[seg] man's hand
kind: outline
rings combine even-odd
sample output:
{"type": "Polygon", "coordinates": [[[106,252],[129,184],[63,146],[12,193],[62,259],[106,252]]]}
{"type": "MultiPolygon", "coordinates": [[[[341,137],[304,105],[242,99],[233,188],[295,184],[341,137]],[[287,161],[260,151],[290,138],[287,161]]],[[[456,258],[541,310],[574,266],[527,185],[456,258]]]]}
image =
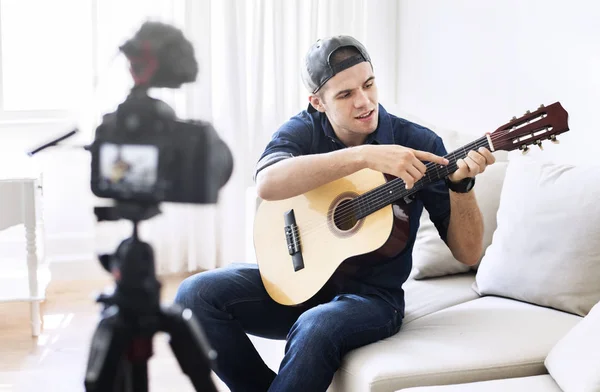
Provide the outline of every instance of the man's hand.
{"type": "Polygon", "coordinates": [[[360,147],[363,153],[363,158],[368,168],[400,178],[405,182],[406,189],[411,189],[418,180],[422,178],[426,170],[426,166],[422,161],[432,162],[441,165],[448,165],[448,160],[444,158],[428,152],[412,149],[397,145],[365,145],[360,147]]]}
{"type": "Polygon", "coordinates": [[[467,177],[474,177],[479,174],[484,172],[487,167],[495,162],[495,157],[488,149],[481,147],[476,151],[472,150],[468,153],[466,158],[457,160],[458,169],[448,177],[451,182],[458,182],[467,177]]]}

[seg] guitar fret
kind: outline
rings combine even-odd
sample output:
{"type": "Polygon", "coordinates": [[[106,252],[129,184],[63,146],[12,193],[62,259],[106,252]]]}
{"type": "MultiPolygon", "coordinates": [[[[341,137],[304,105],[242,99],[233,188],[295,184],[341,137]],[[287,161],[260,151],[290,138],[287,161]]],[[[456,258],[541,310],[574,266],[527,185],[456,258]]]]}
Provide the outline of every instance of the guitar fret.
{"type": "Polygon", "coordinates": [[[449,163],[445,166],[432,163],[426,164],[427,170],[425,175],[419,180],[414,185],[412,189],[406,189],[404,181],[398,178],[388,182],[352,200],[352,207],[357,219],[361,219],[386,206],[396,201],[412,194],[423,188],[444,178],[458,169],[457,161],[466,157],[469,151],[476,150],[480,147],[490,148],[487,136],[483,136],[475,141],[460,148],[445,156],[449,163]]]}

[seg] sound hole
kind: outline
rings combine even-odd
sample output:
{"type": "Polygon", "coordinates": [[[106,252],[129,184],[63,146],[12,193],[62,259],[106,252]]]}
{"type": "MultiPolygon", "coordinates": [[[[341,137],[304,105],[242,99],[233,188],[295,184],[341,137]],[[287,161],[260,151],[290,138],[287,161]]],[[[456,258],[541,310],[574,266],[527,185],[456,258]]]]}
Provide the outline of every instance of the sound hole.
{"type": "Polygon", "coordinates": [[[358,221],[355,214],[351,204],[351,199],[347,199],[340,202],[334,212],[333,220],[335,225],[338,229],[343,231],[347,231],[355,227],[358,221]]]}

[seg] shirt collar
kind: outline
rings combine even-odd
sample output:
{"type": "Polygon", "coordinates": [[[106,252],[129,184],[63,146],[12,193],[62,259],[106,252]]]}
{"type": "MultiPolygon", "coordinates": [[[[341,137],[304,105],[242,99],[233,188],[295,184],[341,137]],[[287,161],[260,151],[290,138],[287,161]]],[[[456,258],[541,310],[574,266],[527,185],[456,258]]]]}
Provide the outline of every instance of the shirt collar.
{"type": "MultiPolygon", "coordinates": [[[[378,126],[375,131],[369,134],[364,144],[394,144],[394,135],[391,120],[388,113],[381,104],[378,104],[378,126]]],[[[335,133],[327,117],[324,113],[321,113],[321,124],[326,136],[329,138],[341,143],[335,133]]]]}

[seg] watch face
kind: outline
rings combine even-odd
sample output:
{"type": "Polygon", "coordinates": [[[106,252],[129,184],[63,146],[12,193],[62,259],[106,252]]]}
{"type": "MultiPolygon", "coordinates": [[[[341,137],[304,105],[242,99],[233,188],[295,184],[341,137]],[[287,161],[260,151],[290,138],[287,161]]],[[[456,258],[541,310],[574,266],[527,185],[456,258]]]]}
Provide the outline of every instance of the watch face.
{"type": "Polygon", "coordinates": [[[467,192],[471,190],[474,186],[475,182],[474,178],[467,178],[466,181],[467,179],[465,186],[465,191],[467,192]]]}

